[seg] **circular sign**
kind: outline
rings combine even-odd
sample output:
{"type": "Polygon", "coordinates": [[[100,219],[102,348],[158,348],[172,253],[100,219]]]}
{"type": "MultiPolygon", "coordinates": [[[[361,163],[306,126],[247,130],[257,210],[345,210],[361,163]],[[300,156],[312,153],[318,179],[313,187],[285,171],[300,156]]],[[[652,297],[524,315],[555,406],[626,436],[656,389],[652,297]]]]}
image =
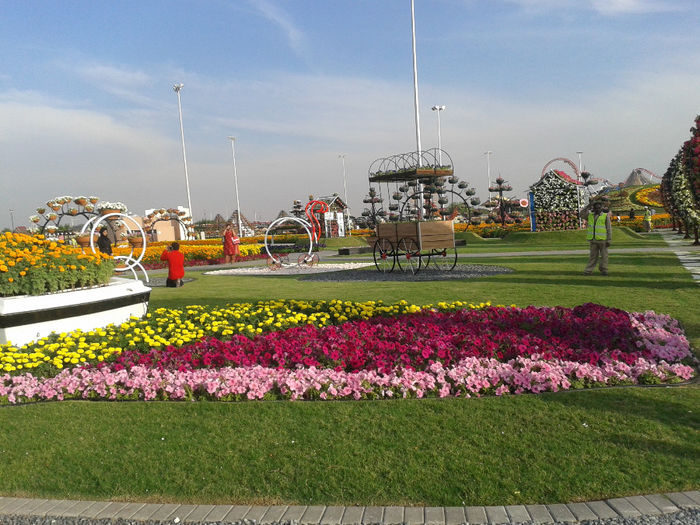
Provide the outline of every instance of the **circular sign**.
{"type": "Polygon", "coordinates": [[[529,204],[528,200],[523,198],[524,199],[520,199],[519,203],[521,207],[526,208],[527,208],[529,204]]]}

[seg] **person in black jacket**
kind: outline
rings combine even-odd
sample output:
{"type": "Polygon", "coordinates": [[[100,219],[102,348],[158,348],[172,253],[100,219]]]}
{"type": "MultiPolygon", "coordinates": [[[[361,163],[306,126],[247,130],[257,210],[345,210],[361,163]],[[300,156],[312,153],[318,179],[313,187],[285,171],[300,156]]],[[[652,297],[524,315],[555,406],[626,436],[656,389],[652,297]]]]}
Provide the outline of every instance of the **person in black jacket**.
{"type": "Polygon", "coordinates": [[[108,228],[104,225],[100,230],[100,234],[97,242],[98,248],[101,252],[111,256],[112,254],[112,245],[111,241],[108,236],[108,228]]]}

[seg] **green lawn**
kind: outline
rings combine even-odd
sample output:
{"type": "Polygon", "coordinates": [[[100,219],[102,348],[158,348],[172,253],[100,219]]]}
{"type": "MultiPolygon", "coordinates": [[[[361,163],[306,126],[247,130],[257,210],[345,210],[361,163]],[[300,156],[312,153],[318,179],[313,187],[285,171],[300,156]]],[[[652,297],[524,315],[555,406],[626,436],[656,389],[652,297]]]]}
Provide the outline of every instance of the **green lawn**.
{"type": "MultiPolygon", "coordinates": [[[[363,402],[246,402],[242,403],[182,402],[63,402],[0,407],[0,495],[57,498],[83,498],[206,503],[290,504],[433,505],[551,503],[700,488],[700,384],[690,386],[604,389],[497,398],[402,400],[363,402]]],[[[591,301],[635,311],[653,309],[680,319],[697,353],[700,346],[700,289],[672,253],[612,254],[610,277],[580,275],[587,256],[535,256],[480,258],[475,263],[509,266],[514,273],[471,280],[439,282],[316,282],[281,276],[248,277],[210,276],[187,270],[196,280],[179,289],[153,288],[151,307],[211,304],[281,298],[409,301],[418,304],[457,299],[498,304],[571,306],[591,301]]]]}

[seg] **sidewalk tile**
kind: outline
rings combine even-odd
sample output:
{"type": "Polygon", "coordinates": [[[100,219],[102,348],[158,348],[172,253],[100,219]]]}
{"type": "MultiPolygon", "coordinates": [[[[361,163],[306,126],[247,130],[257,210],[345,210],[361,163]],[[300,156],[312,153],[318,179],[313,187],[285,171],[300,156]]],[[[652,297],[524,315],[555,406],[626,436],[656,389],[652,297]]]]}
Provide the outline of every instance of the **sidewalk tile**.
{"type": "Polygon", "coordinates": [[[181,522],[185,521],[188,516],[196,509],[197,505],[187,504],[182,505],[172,513],[170,515],[166,520],[171,521],[175,520],[177,517],[181,522]]]}
{"type": "Polygon", "coordinates": [[[101,502],[96,502],[83,512],[80,515],[80,517],[91,519],[96,519],[96,516],[103,510],[112,503],[108,501],[99,501],[101,502]]]}
{"type": "Polygon", "coordinates": [[[61,517],[74,506],[80,503],[78,500],[63,500],[59,502],[47,512],[47,516],[52,516],[61,517]]]}
{"type": "Polygon", "coordinates": [[[146,505],[145,503],[130,503],[125,507],[123,508],[115,514],[114,518],[116,519],[120,518],[126,520],[131,518],[132,516],[146,505]]]}
{"type": "Polygon", "coordinates": [[[698,504],[700,505],[700,491],[687,491],[683,493],[698,504]]]}
{"type": "Polygon", "coordinates": [[[304,513],[306,509],[306,506],[289,506],[282,517],[282,521],[289,522],[294,521],[299,522],[304,513]]]}
{"type": "Polygon", "coordinates": [[[27,505],[33,500],[29,498],[8,498],[9,501],[5,502],[5,503],[2,509],[2,513],[9,515],[13,514],[17,514],[17,511],[22,507],[27,505]]]}
{"type": "Polygon", "coordinates": [[[576,520],[575,516],[571,512],[564,504],[551,504],[547,506],[548,511],[555,521],[560,522],[575,522],[576,520]]]}
{"type": "Polygon", "coordinates": [[[553,523],[553,520],[547,509],[545,505],[526,505],[526,508],[532,519],[536,523],[553,523]]]}
{"type": "Polygon", "coordinates": [[[523,505],[511,505],[505,507],[511,522],[515,523],[526,522],[531,521],[531,518],[527,511],[526,507],[523,505]]]}
{"type": "Polygon", "coordinates": [[[485,508],[481,506],[470,506],[465,508],[465,513],[467,520],[468,524],[485,524],[489,522],[487,517],[485,508]]]}
{"type": "Polygon", "coordinates": [[[634,496],[625,498],[643,515],[657,515],[662,514],[660,510],[648,500],[643,496],[634,496]]]}
{"type": "MultiPolygon", "coordinates": [[[[251,520],[256,522],[260,522],[265,513],[267,512],[270,507],[266,506],[252,506],[249,510],[244,517],[245,520],[251,520]]],[[[233,521],[228,515],[227,517],[227,521],[233,521]]]]}
{"type": "Polygon", "coordinates": [[[235,507],[231,505],[215,505],[214,507],[206,517],[207,522],[216,522],[223,521],[232,510],[235,507]]]}
{"type": "Polygon", "coordinates": [[[137,521],[145,521],[149,519],[155,512],[159,510],[162,504],[147,504],[133,514],[130,519],[137,521]]]}
{"type": "Polygon", "coordinates": [[[362,519],[362,523],[367,525],[372,524],[381,524],[383,519],[383,507],[373,506],[365,507],[362,519]]]}
{"type": "Polygon", "coordinates": [[[320,523],[320,521],[326,508],[325,506],[308,506],[300,520],[300,525],[312,525],[320,523]]]}
{"type": "Polygon", "coordinates": [[[567,505],[567,506],[577,520],[581,521],[586,520],[595,520],[599,517],[584,503],[571,503],[567,505]]]}
{"type": "Polygon", "coordinates": [[[670,513],[674,513],[680,510],[671,500],[664,495],[660,494],[656,494],[652,495],[646,495],[647,500],[656,506],[662,513],[666,514],[670,513]]]}
{"type": "Polygon", "coordinates": [[[283,505],[281,506],[272,506],[268,508],[268,509],[259,521],[260,523],[265,524],[273,524],[279,522],[286,511],[288,507],[283,505]]]}
{"type": "Polygon", "coordinates": [[[416,525],[424,523],[424,507],[404,507],[404,520],[407,525],[416,525]]]}
{"type": "MultiPolygon", "coordinates": [[[[221,520],[231,522],[242,520],[244,516],[246,516],[252,507],[244,505],[236,505],[228,507],[228,511],[221,520]]],[[[212,517],[211,515],[207,517],[210,521],[212,517]]]]}
{"type": "Polygon", "coordinates": [[[635,518],[641,516],[641,513],[625,498],[612,498],[605,501],[622,517],[625,518],[635,518]]]}
{"type": "Polygon", "coordinates": [[[35,516],[46,516],[56,507],[61,504],[65,504],[67,500],[46,500],[44,503],[33,509],[32,514],[35,516]]]}
{"type": "Polygon", "coordinates": [[[107,506],[95,515],[95,519],[113,518],[118,511],[122,509],[128,505],[128,503],[122,502],[110,502],[107,506]]]}
{"type": "Polygon", "coordinates": [[[349,506],[351,507],[346,507],[343,515],[341,521],[342,525],[359,525],[363,523],[362,518],[366,507],[354,506],[349,506]]]}
{"type": "Polygon", "coordinates": [[[681,508],[695,508],[700,507],[699,505],[686,495],[680,492],[674,492],[665,494],[674,504],[681,508]]]}
{"type": "Polygon", "coordinates": [[[82,516],[84,512],[97,502],[91,501],[78,501],[77,503],[66,510],[62,513],[62,517],[78,517],[82,516]]]}
{"type": "Polygon", "coordinates": [[[195,508],[183,521],[188,522],[197,522],[204,521],[207,516],[215,507],[214,505],[197,505],[195,508]]]}
{"type": "Polygon", "coordinates": [[[589,508],[601,519],[607,519],[619,517],[616,511],[609,506],[606,502],[602,501],[593,501],[586,503],[589,508]]]}
{"type": "Polygon", "coordinates": [[[164,504],[151,515],[149,519],[153,521],[165,521],[174,511],[180,507],[180,504],[175,504],[167,503],[169,504],[164,504]]]}
{"type": "Polygon", "coordinates": [[[385,508],[384,519],[384,525],[399,525],[404,523],[404,507],[394,506],[385,508]]]}
{"type": "Polygon", "coordinates": [[[445,507],[445,521],[446,525],[460,525],[466,523],[466,516],[464,511],[464,507],[445,507]]]}
{"type": "Polygon", "coordinates": [[[325,511],[320,521],[321,525],[339,525],[342,519],[345,507],[341,506],[328,506],[325,511]]]}
{"type": "Polygon", "coordinates": [[[445,515],[443,507],[425,507],[424,511],[425,513],[425,525],[445,525],[445,515]]]}
{"type": "Polygon", "coordinates": [[[490,524],[506,524],[511,522],[504,506],[485,506],[486,515],[490,524]]]}
{"type": "Polygon", "coordinates": [[[29,516],[34,515],[34,510],[41,506],[50,501],[47,499],[30,499],[28,503],[22,506],[18,509],[17,513],[21,515],[27,515],[29,516]]]}

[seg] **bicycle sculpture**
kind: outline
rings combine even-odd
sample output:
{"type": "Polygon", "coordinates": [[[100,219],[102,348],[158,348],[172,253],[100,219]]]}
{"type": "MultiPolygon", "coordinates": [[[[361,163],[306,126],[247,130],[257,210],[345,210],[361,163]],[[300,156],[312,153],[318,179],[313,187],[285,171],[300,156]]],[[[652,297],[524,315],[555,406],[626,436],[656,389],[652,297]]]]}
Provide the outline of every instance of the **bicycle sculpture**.
{"type": "Polygon", "coordinates": [[[90,218],[83,226],[78,236],[79,239],[88,236],[89,242],[85,247],[89,246],[93,253],[96,253],[95,244],[95,235],[102,227],[103,220],[112,229],[111,223],[119,221],[124,225],[130,249],[129,255],[117,255],[113,257],[116,261],[121,261],[125,266],[116,266],[115,272],[122,272],[131,271],[135,280],[139,280],[135,269],[137,268],[143,273],[145,281],[149,283],[149,277],[147,272],[141,263],[146,252],[147,240],[146,235],[144,231],[136,220],[124,213],[118,212],[112,212],[90,218]],[[135,251],[140,250],[138,257],[134,257],[135,251]],[[133,223],[134,228],[130,227],[126,221],[133,223]],[[89,234],[86,233],[89,227],[89,234]]]}
{"type": "Polygon", "coordinates": [[[275,270],[285,267],[300,267],[305,265],[311,267],[319,263],[319,259],[318,254],[313,253],[314,246],[318,243],[321,233],[321,226],[316,215],[326,213],[329,209],[328,205],[322,201],[312,200],[305,206],[305,211],[308,221],[297,217],[281,217],[272,222],[268,227],[265,234],[264,245],[268,256],[267,263],[269,269],[275,270]],[[286,222],[290,222],[297,223],[305,229],[309,240],[309,248],[308,253],[304,253],[298,256],[296,264],[290,263],[288,254],[273,254],[270,250],[270,246],[268,242],[268,237],[272,238],[270,232],[286,222]]]}
{"type": "Polygon", "coordinates": [[[434,269],[449,271],[455,267],[457,259],[454,236],[454,220],[458,215],[470,221],[475,214],[470,205],[475,206],[480,202],[466,182],[455,177],[451,157],[440,149],[406,153],[376,160],[369,168],[370,196],[364,201],[372,207],[362,214],[370,217],[375,224],[376,238],[373,249],[374,260],[377,270],[384,273],[392,272],[397,265],[401,271],[409,271],[414,274],[431,265],[434,269]],[[382,184],[394,202],[388,206],[389,214],[383,208],[382,184]],[[373,187],[372,183],[377,184],[378,188],[373,187]]]}

